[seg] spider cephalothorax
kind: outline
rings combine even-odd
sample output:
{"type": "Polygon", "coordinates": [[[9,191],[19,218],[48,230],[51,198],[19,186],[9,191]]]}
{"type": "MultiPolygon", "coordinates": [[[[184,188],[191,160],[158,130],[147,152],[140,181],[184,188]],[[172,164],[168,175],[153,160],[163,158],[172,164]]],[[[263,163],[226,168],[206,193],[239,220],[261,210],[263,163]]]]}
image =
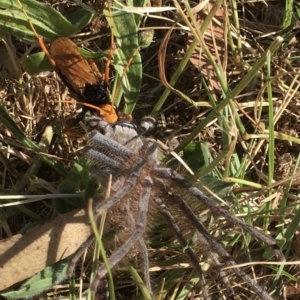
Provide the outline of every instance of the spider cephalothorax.
{"type": "MultiPolygon", "coordinates": [[[[196,212],[192,210],[184,199],[182,191],[191,199],[206,206],[216,215],[220,216],[249,233],[258,240],[265,243],[275,251],[280,260],[284,257],[278,249],[274,239],[241,220],[207,196],[171,168],[161,167],[158,157],[158,147],[155,140],[141,137],[139,133],[152,126],[153,120],[148,117],[140,129],[128,121],[112,125],[102,121],[96,122],[99,130],[92,130],[88,135],[86,151],[86,155],[91,161],[91,173],[101,179],[106,174],[111,174],[113,178],[113,183],[110,197],[98,203],[94,210],[94,214],[97,219],[106,209],[111,223],[123,221],[127,224],[123,238],[116,251],[108,258],[110,267],[114,267],[133,247],[139,249],[144,261],[144,275],[147,286],[151,290],[147,249],[144,238],[147,226],[147,219],[149,211],[155,209],[161,213],[170,227],[174,235],[184,249],[200,279],[204,299],[209,299],[205,284],[205,275],[200,268],[199,257],[190,246],[172,214],[173,210],[181,211],[183,221],[197,232],[198,242],[208,248],[213,262],[217,265],[235,266],[236,264],[224,248],[219,244],[198,219],[196,212]],[[176,192],[169,192],[172,185],[176,192]],[[173,206],[172,210],[168,206],[173,206]]],[[[239,268],[235,267],[232,271],[262,299],[273,299],[265,290],[239,268]]],[[[90,289],[95,290],[99,281],[107,272],[105,266],[101,265],[90,289]]],[[[222,279],[229,298],[234,298],[234,290],[227,281],[222,279]]],[[[72,270],[80,252],[79,250],[74,257],[70,270],[72,270]]],[[[220,276],[226,278],[226,272],[220,270],[220,276]]]]}

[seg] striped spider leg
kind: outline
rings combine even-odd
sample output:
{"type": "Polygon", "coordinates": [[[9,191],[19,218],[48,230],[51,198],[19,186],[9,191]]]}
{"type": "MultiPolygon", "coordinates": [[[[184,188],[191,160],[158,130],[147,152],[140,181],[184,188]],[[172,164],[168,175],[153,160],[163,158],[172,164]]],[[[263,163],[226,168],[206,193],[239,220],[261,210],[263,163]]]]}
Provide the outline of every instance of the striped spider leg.
{"type": "MultiPolygon", "coordinates": [[[[95,218],[99,217],[103,212],[107,210],[107,221],[113,225],[125,222],[122,238],[119,242],[117,249],[108,259],[111,268],[120,262],[123,257],[135,250],[142,254],[144,265],[144,277],[147,287],[151,291],[147,248],[145,240],[148,218],[152,216],[154,210],[161,213],[190,260],[199,277],[203,295],[203,299],[210,299],[206,288],[205,277],[201,269],[199,258],[190,246],[181,230],[170,209],[171,206],[182,213],[182,217],[197,233],[199,243],[206,245],[209,249],[211,259],[215,265],[221,268],[223,265],[233,267],[232,272],[254,292],[260,299],[267,300],[273,299],[268,292],[237,266],[227,251],[220,245],[204,226],[180,193],[172,192],[170,187],[174,186],[178,187],[195,200],[208,207],[214,215],[224,218],[234,225],[249,233],[259,241],[264,243],[273,249],[278,259],[283,260],[283,255],[277,246],[275,240],[268,235],[241,220],[203,193],[173,169],[162,167],[158,157],[158,147],[154,139],[141,138],[140,134],[153,124],[153,119],[148,116],[139,128],[129,121],[120,122],[113,125],[102,121],[97,123],[99,131],[93,130],[88,134],[87,145],[85,154],[92,162],[91,173],[100,179],[106,174],[111,174],[113,178],[113,183],[111,196],[96,205],[94,211],[95,218]]],[[[219,271],[228,295],[226,299],[236,299],[226,271],[219,271]]],[[[99,282],[107,273],[106,267],[102,264],[99,268],[91,286],[91,290],[95,291],[99,282]]],[[[92,236],[89,241],[82,246],[73,257],[69,270],[71,272],[83,249],[92,240],[92,236]]]]}

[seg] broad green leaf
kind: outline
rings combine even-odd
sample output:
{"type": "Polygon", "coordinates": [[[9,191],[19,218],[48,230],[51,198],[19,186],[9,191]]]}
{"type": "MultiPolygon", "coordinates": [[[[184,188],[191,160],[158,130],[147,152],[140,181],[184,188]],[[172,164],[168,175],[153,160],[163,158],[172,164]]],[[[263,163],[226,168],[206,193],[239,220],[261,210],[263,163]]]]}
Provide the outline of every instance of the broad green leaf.
{"type": "MultiPolygon", "coordinates": [[[[121,11],[113,12],[113,16],[110,18],[109,11],[105,11],[105,14],[115,37],[118,48],[114,51],[114,60],[116,72],[119,74],[115,81],[116,86],[120,83],[118,79],[121,78],[122,90],[124,92],[125,102],[124,113],[131,114],[138,99],[142,80],[142,63],[139,51],[138,27],[136,26],[136,22],[134,14],[121,11]]],[[[118,100],[114,103],[118,104],[118,100]]]]}
{"type": "Polygon", "coordinates": [[[59,184],[58,189],[59,192],[65,194],[77,193],[85,190],[85,194],[80,198],[73,198],[68,201],[65,199],[54,199],[54,203],[55,209],[57,213],[62,214],[70,211],[76,208],[82,207],[86,205],[87,201],[94,196],[99,186],[98,181],[94,180],[94,178],[90,178],[89,167],[89,163],[86,159],[81,159],[79,163],[74,163],[73,167],[68,173],[65,179],[59,184]]]}
{"type": "Polygon", "coordinates": [[[184,148],[183,153],[183,157],[185,162],[186,162],[196,175],[204,168],[209,165],[212,159],[208,148],[208,144],[206,143],[201,143],[191,142],[184,148]]]}
{"type": "MultiPolygon", "coordinates": [[[[81,182],[81,178],[80,174],[76,169],[76,165],[78,164],[74,164],[74,168],[69,171],[67,177],[60,183],[58,187],[58,191],[63,194],[68,194],[75,193],[79,191],[79,187],[81,182]]],[[[69,201],[65,199],[58,198],[53,201],[55,209],[58,214],[63,214],[68,212],[75,208],[82,207],[84,206],[83,199],[81,198],[73,198],[75,199],[70,198],[69,201]]]]}
{"type": "Polygon", "coordinates": [[[58,283],[62,281],[67,277],[66,272],[69,265],[68,262],[68,258],[60,261],[46,268],[35,275],[22,285],[18,291],[13,291],[2,294],[2,296],[11,299],[22,299],[32,297],[41,293],[50,288],[53,284],[58,283]]]}
{"type": "Polygon", "coordinates": [[[47,57],[46,57],[44,52],[40,52],[33,54],[24,59],[21,63],[22,67],[28,74],[33,75],[46,71],[52,70],[54,68],[53,67],[47,57]]]}
{"type": "Polygon", "coordinates": [[[93,177],[88,180],[88,181],[85,188],[85,194],[84,198],[86,203],[87,203],[89,199],[94,197],[95,195],[95,194],[99,188],[99,181],[93,177]]]}
{"type": "MultiPolygon", "coordinates": [[[[234,185],[234,183],[226,182],[223,181],[213,176],[209,175],[207,175],[201,179],[201,185],[205,186],[215,194],[221,198],[225,198],[229,196],[227,195],[231,192],[234,185]]],[[[197,183],[194,184],[197,185],[197,183]]]]}
{"type": "MultiPolygon", "coordinates": [[[[207,143],[196,143],[192,142],[185,147],[183,151],[184,153],[183,157],[195,174],[196,179],[198,174],[211,163],[212,159],[211,155],[209,151],[207,143]]],[[[221,198],[225,198],[231,192],[233,185],[232,183],[228,183],[221,180],[211,175],[207,175],[201,178],[201,184],[205,186],[221,198]]],[[[197,185],[197,182],[194,184],[197,185]]],[[[200,187],[201,190],[201,185],[200,187]]]]}
{"type": "MultiPolygon", "coordinates": [[[[34,27],[38,34],[43,37],[50,40],[58,36],[70,36],[88,24],[92,18],[92,15],[88,12],[82,10],[77,12],[75,16],[70,15],[71,22],[57,11],[48,5],[32,0],[21,0],[22,5],[34,27]],[[75,17],[77,17],[76,23],[75,21],[75,17]]],[[[36,38],[33,33],[28,20],[21,8],[19,4],[16,0],[2,0],[0,3],[0,21],[0,30],[2,30],[10,33],[25,41],[32,42],[36,40],[36,38]]]]}
{"type": "Polygon", "coordinates": [[[79,48],[79,50],[85,59],[90,59],[97,60],[108,56],[109,50],[104,51],[100,52],[91,53],[91,52],[81,48],[79,48]]]}
{"type": "Polygon", "coordinates": [[[77,29],[77,31],[85,27],[93,20],[94,16],[93,14],[85,9],[79,9],[81,10],[76,10],[75,12],[65,15],[66,19],[77,29]]]}
{"type": "Polygon", "coordinates": [[[125,102],[124,111],[125,114],[131,114],[133,111],[136,104],[138,100],[141,87],[142,79],[142,64],[141,57],[139,52],[136,53],[124,75],[124,69],[129,61],[130,59],[126,60],[129,56],[129,52],[124,52],[120,50],[117,55],[117,59],[115,61],[115,68],[118,73],[120,79],[122,77],[122,90],[124,94],[125,98],[125,102]]]}
{"type": "MultiPolygon", "coordinates": [[[[128,7],[129,6],[138,7],[145,7],[147,3],[147,1],[143,0],[131,0],[127,2],[128,7]]],[[[139,29],[141,21],[143,17],[143,15],[141,14],[133,14],[136,22],[136,25],[139,29]]]]}

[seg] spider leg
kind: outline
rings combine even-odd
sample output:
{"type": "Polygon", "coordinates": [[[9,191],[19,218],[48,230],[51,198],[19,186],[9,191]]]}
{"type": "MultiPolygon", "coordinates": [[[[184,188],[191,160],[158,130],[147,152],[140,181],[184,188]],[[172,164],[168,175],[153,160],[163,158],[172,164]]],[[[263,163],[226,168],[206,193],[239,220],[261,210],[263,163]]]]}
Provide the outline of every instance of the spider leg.
{"type": "Polygon", "coordinates": [[[278,247],[275,240],[271,237],[263,232],[258,230],[254,227],[246,223],[232,214],[230,212],[223,208],[190,183],[179,174],[175,171],[169,168],[156,168],[155,172],[158,177],[169,179],[181,187],[187,190],[204,204],[210,208],[214,214],[223,216],[234,224],[241,227],[241,228],[249,233],[260,241],[265,243],[273,249],[276,255],[280,260],[284,260],[284,255],[278,247]]]}
{"type": "MultiPolygon", "coordinates": [[[[193,251],[189,246],[188,243],[183,236],[180,229],[171,213],[168,210],[165,204],[159,199],[155,199],[160,211],[167,221],[174,235],[177,239],[185,251],[196,270],[199,276],[204,299],[209,299],[208,293],[205,284],[206,284],[205,280],[204,275],[200,266],[200,262],[198,258],[193,251]]],[[[234,293],[229,281],[228,277],[225,271],[220,270],[220,276],[223,281],[229,299],[234,299],[234,293]]],[[[222,265],[216,256],[214,252],[209,252],[208,254],[210,258],[214,263],[217,266],[221,269],[222,265]]],[[[209,245],[208,241],[201,235],[199,235],[199,240],[202,245],[209,245]]],[[[161,188],[164,192],[165,197],[169,198],[169,202],[172,203],[172,199],[167,190],[162,186],[161,188]]]]}
{"type": "Polygon", "coordinates": [[[119,174],[121,172],[130,169],[132,161],[134,157],[134,153],[126,147],[121,145],[113,140],[97,132],[93,131],[88,136],[86,151],[86,156],[92,160],[93,164],[100,166],[99,171],[102,172],[106,169],[111,173],[115,172],[119,174]]]}
{"type": "Polygon", "coordinates": [[[109,155],[115,159],[118,158],[117,155],[120,155],[120,152],[122,152],[122,161],[129,159],[131,159],[133,155],[133,152],[124,146],[108,137],[99,133],[100,132],[92,131],[88,136],[88,148],[91,148],[96,150],[100,152],[104,152],[105,154],[109,155]],[[109,149],[109,153],[107,153],[108,151],[107,150],[109,149]]]}
{"type": "Polygon", "coordinates": [[[140,238],[139,243],[139,248],[140,248],[143,260],[143,277],[145,281],[146,285],[146,286],[151,294],[152,296],[153,294],[151,284],[149,266],[149,262],[148,249],[146,244],[143,238],[140,238]]]}
{"type": "MultiPolygon", "coordinates": [[[[141,184],[142,184],[143,190],[140,195],[138,214],[135,230],[126,242],[108,258],[110,268],[114,267],[130,250],[136,242],[140,240],[145,231],[147,220],[148,206],[151,192],[151,188],[153,183],[150,177],[146,177],[141,184]]],[[[105,276],[107,272],[105,265],[102,265],[98,268],[96,276],[92,283],[90,288],[92,291],[96,291],[99,280],[105,276]]]]}
{"type": "Polygon", "coordinates": [[[199,277],[204,299],[207,300],[211,298],[208,295],[208,291],[207,291],[205,278],[201,268],[199,259],[195,254],[191,248],[189,247],[188,243],[182,234],[180,229],[171,213],[169,211],[166,207],[166,206],[162,201],[161,199],[155,198],[154,200],[157,205],[159,209],[159,210],[166,220],[170,227],[174,235],[181,245],[194,266],[199,277]]]}
{"type": "MultiPolygon", "coordinates": [[[[227,273],[225,272],[227,271],[222,270],[223,264],[221,264],[215,252],[209,251],[208,256],[219,270],[220,277],[223,282],[224,285],[226,290],[226,294],[229,300],[230,299],[235,299],[235,294],[233,290],[227,273]]],[[[198,234],[199,243],[205,246],[210,247],[209,243],[208,242],[204,237],[204,236],[199,233],[198,234]]]]}
{"type": "MultiPolygon", "coordinates": [[[[96,206],[94,210],[94,214],[95,218],[96,218],[104,212],[110,208],[121,199],[127,195],[135,186],[140,172],[145,162],[143,159],[139,159],[137,164],[133,168],[131,174],[124,183],[123,187],[119,191],[115,193],[110,197],[101,202],[96,206]]],[[[86,242],[81,245],[72,257],[70,264],[67,271],[67,275],[69,276],[71,275],[78,260],[86,248],[90,246],[94,239],[94,235],[91,235],[86,242]]],[[[95,160],[95,157],[92,155],[89,156],[95,160]]]]}
{"type": "MultiPolygon", "coordinates": [[[[143,238],[140,238],[138,242],[140,251],[141,251],[143,262],[143,273],[144,277],[143,277],[146,283],[146,285],[148,289],[151,293],[153,296],[150,278],[149,266],[149,262],[148,251],[146,244],[143,238]]],[[[131,200],[127,199],[126,212],[127,217],[131,226],[131,230],[134,231],[136,226],[136,223],[133,215],[131,212],[130,205],[130,201],[131,200]]]]}
{"type": "MultiPolygon", "coordinates": [[[[221,247],[219,243],[211,236],[207,230],[192,211],[182,198],[176,195],[168,194],[172,202],[176,204],[184,213],[186,217],[190,222],[206,240],[214,252],[224,259],[224,263],[228,266],[236,266],[236,264],[231,258],[227,251],[221,247]]],[[[274,300],[266,291],[251,278],[243,271],[239,268],[233,268],[233,270],[242,280],[248,284],[251,288],[261,299],[266,300],[274,300]]]]}
{"type": "Polygon", "coordinates": [[[136,186],[138,178],[142,169],[142,168],[146,162],[143,159],[139,158],[137,163],[132,169],[130,176],[126,179],[123,187],[117,192],[112,195],[112,196],[97,204],[94,210],[94,216],[97,217],[110,208],[119,201],[123,198],[136,186]]]}
{"type": "Polygon", "coordinates": [[[90,247],[95,238],[94,234],[91,234],[85,242],[81,244],[81,245],[72,256],[71,260],[70,260],[68,268],[66,272],[66,273],[69,278],[72,274],[76,265],[76,264],[86,249],[90,247]]]}

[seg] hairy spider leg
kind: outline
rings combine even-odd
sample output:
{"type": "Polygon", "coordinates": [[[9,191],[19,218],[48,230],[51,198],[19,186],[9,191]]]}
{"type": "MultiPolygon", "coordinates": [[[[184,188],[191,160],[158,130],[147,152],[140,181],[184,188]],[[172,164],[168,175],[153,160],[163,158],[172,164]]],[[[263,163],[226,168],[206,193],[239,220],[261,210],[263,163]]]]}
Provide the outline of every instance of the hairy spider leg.
{"type": "Polygon", "coordinates": [[[208,292],[206,286],[206,281],[202,270],[200,266],[200,261],[193,251],[189,246],[188,242],[187,241],[181,232],[179,227],[175,219],[161,199],[157,198],[153,198],[158,207],[160,212],[166,220],[174,235],[177,239],[179,242],[195,268],[198,275],[200,279],[200,282],[204,298],[205,299],[209,299],[208,292]]]}
{"type": "MultiPolygon", "coordinates": [[[[100,161],[101,172],[105,172],[107,168],[114,174],[117,169],[119,173],[126,171],[131,174],[129,176],[125,181],[123,187],[115,194],[96,206],[94,212],[96,218],[106,210],[113,206],[118,201],[124,201],[124,197],[129,194],[131,190],[135,187],[143,167],[147,162],[146,160],[140,157],[136,157],[132,151],[116,142],[98,133],[91,132],[90,135],[91,139],[88,139],[88,144],[87,157],[92,159],[96,166],[100,161]],[[138,162],[130,169],[126,162],[127,160],[132,161],[133,158],[138,162]],[[109,157],[99,151],[99,150],[109,146],[109,157]],[[122,153],[120,161],[115,162],[115,158],[121,155],[119,154],[122,153]],[[97,150],[91,149],[95,147],[97,150]]],[[[141,238],[145,230],[147,219],[148,205],[152,183],[151,178],[144,178],[142,185],[142,192],[140,196],[137,222],[135,221],[130,211],[129,204],[126,213],[132,222],[131,225],[134,232],[121,248],[118,250],[108,259],[110,267],[112,267],[118,263],[130,250],[134,245],[138,242],[143,255],[144,265],[144,277],[148,289],[151,292],[150,276],[149,275],[148,254],[144,240],[141,238]]],[[[107,272],[106,268],[103,264],[97,271],[97,276],[94,280],[90,288],[95,291],[96,288],[99,281],[107,272]]],[[[147,148],[148,152],[144,157],[151,157],[157,148],[156,145],[147,148]]]]}
{"type": "Polygon", "coordinates": [[[284,256],[273,238],[263,232],[248,224],[243,221],[232,214],[228,211],[223,208],[218,204],[190,183],[179,174],[175,171],[169,168],[158,168],[154,171],[158,177],[163,178],[170,179],[180,186],[187,190],[193,195],[201,201],[201,202],[212,210],[214,214],[223,216],[225,218],[230,221],[234,224],[240,226],[244,230],[249,233],[260,241],[266,244],[271,247],[274,251],[278,259],[284,261],[284,256]]]}
{"type": "MultiPolygon", "coordinates": [[[[191,210],[189,206],[185,202],[182,198],[177,195],[171,194],[167,194],[170,203],[175,203],[180,210],[184,213],[190,223],[197,229],[199,233],[204,239],[205,243],[209,245],[212,250],[216,253],[223,259],[225,264],[228,266],[234,267],[233,270],[244,282],[248,284],[257,295],[260,296],[260,299],[267,300],[274,300],[266,291],[251,278],[243,271],[239,268],[235,268],[236,264],[231,258],[227,251],[223,249],[220,245],[208,231],[191,210]]],[[[229,291],[232,299],[234,299],[234,293],[230,287],[229,291]]],[[[227,278],[227,275],[224,276],[227,278]]]]}
{"type": "MultiPolygon", "coordinates": [[[[135,229],[132,234],[126,242],[107,259],[111,268],[115,266],[130,250],[141,238],[145,231],[147,220],[148,205],[150,197],[151,188],[153,183],[150,177],[146,177],[142,183],[143,190],[140,196],[138,215],[137,219],[135,223],[135,229]]],[[[96,291],[99,280],[107,274],[107,269],[103,263],[97,270],[97,274],[92,283],[90,287],[92,291],[96,291]]],[[[150,283],[150,277],[145,280],[150,283]]],[[[147,288],[151,290],[151,286],[147,288]]]]}

